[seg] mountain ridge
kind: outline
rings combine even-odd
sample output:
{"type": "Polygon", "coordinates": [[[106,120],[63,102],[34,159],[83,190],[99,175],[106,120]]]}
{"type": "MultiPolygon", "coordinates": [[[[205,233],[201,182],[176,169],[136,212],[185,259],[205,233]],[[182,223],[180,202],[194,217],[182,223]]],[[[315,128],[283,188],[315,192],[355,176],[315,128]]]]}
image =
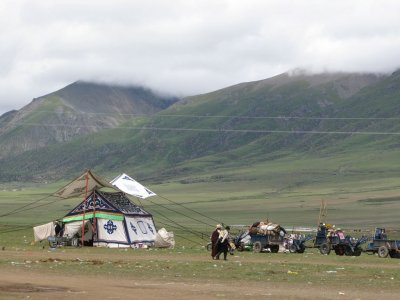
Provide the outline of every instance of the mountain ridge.
{"type": "Polygon", "coordinates": [[[102,85],[78,81],[59,90],[37,98],[20,110],[11,114],[5,114],[0,117],[0,147],[1,151],[0,158],[21,153],[28,150],[38,149],[54,143],[62,143],[70,141],[74,138],[94,132],[98,132],[103,127],[109,128],[115,127],[125,120],[124,114],[133,114],[150,115],[178,101],[177,97],[162,97],[155,94],[150,90],[142,87],[125,87],[102,85]]]}
{"type": "Polygon", "coordinates": [[[0,181],[21,178],[25,180],[53,180],[80,173],[83,167],[115,173],[123,168],[125,172],[131,172],[156,179],[191,180],[209,170],[231,172],[238,167],[263,165],[266,161],[299,156],[316,157],[325,156],[334,157],[348,153],[353,149],[360,152],[378,153],[383,149],[397,150],[399,144],[393,136],[358,134],[353,132],[377,130],[388,132],[400,131],[399,127],[394,120],[373,120],[376,115],[390,117],[389,113],[397,113],[399,109],[400,80],[398,75],[352,74],[339,73],[333,74],[292,76],[281,74],[269,79],[239,84],[209,93],[187,97],[179,101],[175,101],[166,108],[145,116],[131,116],[124,119],[117,125],[76,137],[65,143],[53,143],[40,149],[32,149],[1,160],[0,181]],[[378,96],[380,101],[374,100],[378,96]]]}

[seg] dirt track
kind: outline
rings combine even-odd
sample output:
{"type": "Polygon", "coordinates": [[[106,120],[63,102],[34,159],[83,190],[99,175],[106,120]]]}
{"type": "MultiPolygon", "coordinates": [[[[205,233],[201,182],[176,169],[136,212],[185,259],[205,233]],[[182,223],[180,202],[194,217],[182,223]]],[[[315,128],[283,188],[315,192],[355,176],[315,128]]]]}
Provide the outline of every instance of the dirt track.
{"type": "MultiPolygon", "coordinates": [[[[249,281],[238,283],[233,281],[221,280],[211,280],[188,278],[170,278],[150,280],[134,279],[127,279],[104,274],[98,275],[77,275],[69,276],[59,273],[51,274],[30,269],[23,265],[6,264],[1,266],[0,277],[0,299],[128,299],[221,299],[341,299],[399,299],[398,293],[378,290],[364,290],[355,286],[342,289],[335,287],[323,286],[310,284],[288,283],[277,283],[269,281],[261,282],[253,282],[249,281]]],[[[48,260],[48,253],[27,253],[13,251],[9,252],[5,251],[0,254],[6,255],[12,260],[19,261],[23,257],[35,260],[48,260]]],[[[110,259],[107,255],[91,255],[87,254],[80,257],[95,262],[110,259]]],[[[63,253],[61,257],[65,260],[76,260],[76,254],[63,253]]],[[[185,260],[197,261],[206,258],[194,256],[184,256],[185,260]]],[[[164,255],[162,259],[167,260],[177,260],[176,255],[168,256],[164,255]]],[[[149,256],[131,258],[137,260],[151,259],[149,256]]],[[[127,257],[115,255],[111,259],[127,259],[127,257]]],[[[56,253],[51,256],[57,258],[58,254],[56,253]]]]}
{"type": "Polygon", "coordinates": [[[354,299],[398,299],[398,294],[374,294],[358,291],[356,286],[354,290],[338,291],[337,289],[306,287],[291,284],[287,285],[268,283],[260,285],[260,283],[237,286],[230,282],[208,282],[210,283],[187,281],[180,282],[170,281],[157,281],[125,280],[101,277],[73,276],[52,276],[40,274],[24,270],[3,270],[0,276],[0,299],[128,299],[226,299],[354,299]]]}

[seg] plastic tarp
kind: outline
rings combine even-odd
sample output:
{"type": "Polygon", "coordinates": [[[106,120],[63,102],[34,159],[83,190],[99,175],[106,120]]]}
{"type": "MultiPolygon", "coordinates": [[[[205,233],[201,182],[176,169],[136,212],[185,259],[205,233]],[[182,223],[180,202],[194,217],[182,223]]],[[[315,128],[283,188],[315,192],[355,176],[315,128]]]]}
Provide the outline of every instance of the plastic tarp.
{"type": "Polygon", "coordinates": [[[54,222],[49,222],[49,223],[33,227],[34,234],[34,238],[35,242],[44,240],[46,239],[50,236],[54,236],[55,234],[55,227],[54,222]]]}
{"type": "Polygon", "coordinates": [[[126,174],[124,173],[114,178],[110,183],[117,188],[127,194],[143,199],[153,196],[156,196],[156,194],[126,174]]]}
{"type": "Polygon", "coordinates": [[[126,216],[125,219],[129,236],[131,243],[143,243],[150,244],[154,243],[156,235],[156,231],[154,223],[152,217],[132,217],[126,216]]]}
{"type": "Polygon", "coordinates": [[[168,231],[164,228],[161,228],[157,233],[155,239],[155,247],[160,248],[174,248],[175,245],[174,234],[173,232],[166,232],[168,231]]]}

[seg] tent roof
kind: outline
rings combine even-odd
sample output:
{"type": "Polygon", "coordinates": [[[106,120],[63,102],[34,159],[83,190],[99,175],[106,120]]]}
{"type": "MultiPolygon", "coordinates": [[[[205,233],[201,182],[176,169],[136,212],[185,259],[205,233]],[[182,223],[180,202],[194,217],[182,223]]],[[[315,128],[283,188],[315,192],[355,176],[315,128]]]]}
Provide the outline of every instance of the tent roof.
{"type": "Polygon", "coordinates": [[[89,170],[85,172],[73,181],[56,192],[53,195],[58,197],[67,199],[68,198],[78,197],[84,195],[86,191],[86,180],[87,182],[87,192],[90,193],[96,189],[100,189],[104,187],[110,188],[114,190],[120,191],[106,180],[89,170]]]}
{"type": "Polygon", "coordinates": [[[114,193],[102,192],[98,191],[97,193],[103,197],[105,199],[106,199],[115,207],[120,211],[125,214],[151,215],[147,212],[147,211],[131,202],[129,198],[122,192],[112,192],[114,193]]]}
{"type": "Polygon", "coordinates": [[[127,198],[123,192],[116,192],[110,193],[106,192],[94,191],[88,195],[87,199],[83,201],[69,212],[63,219],[64,222],[67,221],[82,219],[84,214],[86,214],[85,218],[91,218],[96,216],[98,218],[105,218],[103,217],[112,218],[118,216],[117,218],[122,218],[122,215],[133,216],[152,216],[147,211],[131,202],[129,198],[127,198]]]}

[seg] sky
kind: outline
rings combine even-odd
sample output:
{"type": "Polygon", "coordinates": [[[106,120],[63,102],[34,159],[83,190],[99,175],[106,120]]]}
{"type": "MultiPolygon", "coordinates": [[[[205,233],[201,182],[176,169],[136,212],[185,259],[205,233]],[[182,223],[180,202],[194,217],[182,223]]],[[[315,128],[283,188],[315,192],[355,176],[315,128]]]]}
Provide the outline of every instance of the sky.
{"type": "Polygon", "coordinates": [[[193,0],[125,0],[103,1],[99,0],[0,0],[0,115],[8,111],[21,108],[36,98],[60,89],[78,80],[125,85],[142,85],[164,93],[182,96],[202,94],[243,82],[265,79],[298,68],[305,69],[311,72],[361,72],[390,73],[400,68],[400,0],[373,1],[369,0],[193,0]]]}

